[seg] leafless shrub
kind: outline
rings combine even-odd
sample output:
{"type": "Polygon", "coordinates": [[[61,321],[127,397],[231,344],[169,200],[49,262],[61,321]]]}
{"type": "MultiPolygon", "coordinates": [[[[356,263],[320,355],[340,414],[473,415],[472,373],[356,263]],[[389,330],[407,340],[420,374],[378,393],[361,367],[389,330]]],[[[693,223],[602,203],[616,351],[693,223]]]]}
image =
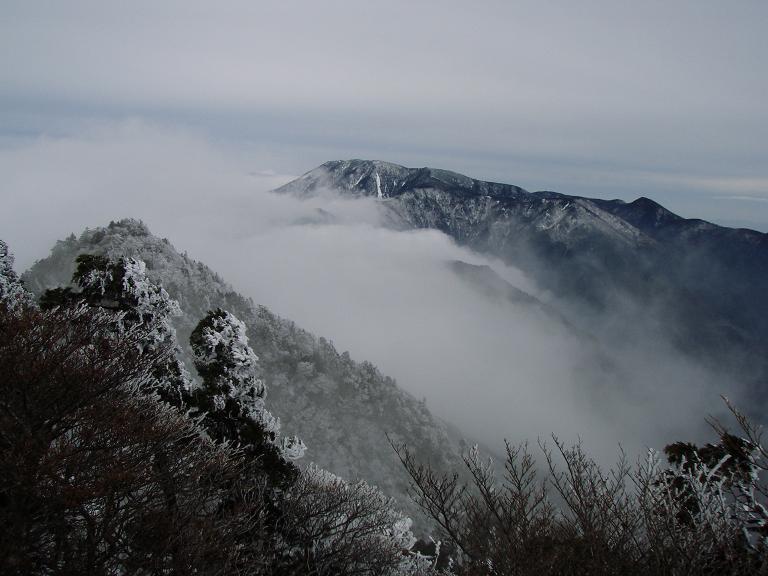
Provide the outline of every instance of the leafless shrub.
{"type": "Polygon", "coordinates": [[[604,472],[585,452],[580,444],[568,447],[554,437],[554,450],[541,443],[545,473],[540,473],[526,445],[507,446],[503,477],[499,480],[491,461],[483,461],[475,448],[464,457],[470,482],[462,482],[457,474],[444,475],[416,462],[405,445],[393,445],[411,481],[412,497],[437,524],[444,548],[450,555],[450,572],[462,575],[617,574],[768,574],[767,548],[768,518],[764,504],[766,488],[760,477],[768,461],[760,439],[762,431],[729,404],[744,437],[737,442],[719,422],[711,422],[721,441],[696,450],[724,455],[714,462],[699,457],[694,463],[684,461],[672,466],[663,464],[658,454],[652,452],[635,466],[629,465],[623,455],[613,468],[604,472]]]}
{"type": "Polygon", "coordinates": [[[424,575],[432,573],[430,560],[411,552],[415,539],[410,531],[410,520],[395,511],[393,501],[365,482],[350,483],[313,466],[306,469],[287,497],[281,528],[286,537],[285,555],[292,574],[335,575],[424,575]]]}

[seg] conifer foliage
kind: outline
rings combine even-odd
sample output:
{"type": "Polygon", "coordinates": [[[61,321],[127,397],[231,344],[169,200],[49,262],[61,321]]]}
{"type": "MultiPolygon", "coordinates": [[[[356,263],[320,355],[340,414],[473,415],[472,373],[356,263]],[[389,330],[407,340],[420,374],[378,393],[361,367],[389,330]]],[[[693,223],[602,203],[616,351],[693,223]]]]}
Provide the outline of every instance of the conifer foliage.
{"type": "Polygon", "coordinates": [[[171,323],[172,317],[181,313],[178,304],[165,290],[148,279],[144,262],[133,258],[122,258],[111,260],[105,257],[86,254],[77,257],[77,267],[72,279],[78,290],[68,287],[49,290],[42,295],[40,304],[44,310],[81,304],[114,313],[114,330],[118,332],[139,328],[144,337],[137,347],[143,352],[149,352],[168,345],[174,352],[168,356],[166,363],[154,365],[155,390],[167,401],[177,406],[182,406],[184,396],[189,393],[190,379],[187,371],[178,357],[180,349],[176,340],[176,333],[171,323]]]}
{"type": "Polygon", "coordinates": [[[192,392],[190,403],[203,417],[203,423],[213,438],[237,443],[248,453],[261,460],[265,469],[278,484],[285,485],[297,477],[297,469],[289,461],[303,455],[305,447],[299,438],[281,439],[279,421],[265,408],[266,385],[257,376],[258,358],[249,345],[244,323],[228,312],[218,309],[208,313],[191,334],[190,341],[197,371],[202,379],[202,386],[192,392]]]}
{"type": "Polygon", "coordinates": [[[14,263],[14,258],[5,242],[0,239],[0,299],[10,308],[16,308],[26,303],[27,304],[31,302],[31,297],[24,288],[13,267],[14,263]]]}

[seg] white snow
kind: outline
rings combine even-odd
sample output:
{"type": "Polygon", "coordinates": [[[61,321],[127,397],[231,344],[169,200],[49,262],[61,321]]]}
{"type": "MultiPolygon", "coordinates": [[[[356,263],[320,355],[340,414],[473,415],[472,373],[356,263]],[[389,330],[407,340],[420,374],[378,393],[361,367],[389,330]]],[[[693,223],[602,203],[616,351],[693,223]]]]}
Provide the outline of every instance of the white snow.
{"type": "Polygon", "coordinates": [[[307,448],[303,441],[296,436],[280,439],[280,419],[274,416],[265,406],[266,387],[262,379],[254,377],[259,359],[249,345],[245,324],[230,312],[224,311],[223,315],[215,315],[212,319],[212,326],[203,328],[202,337],[203,345],[193,350],[197,363],[206,364],[219,361],[223,355],[226,359],[223,378],[228,381],[228,386],[224,386],[221,393],[216,394],[213,398],[216,409],[221,410],[225,407],[227,398],[233,398],[237,400],[249,418],[260,424],[264,430],[274,435],[272,442],[279,446],[285,459],[294,460],[302,458],[307,448]]]}
{"type": "Polygon", "coordinates": [[[284,457],[290,460],[295,460],[303,457],[307,448],[304,442],[297,436],[290,437],[282,438],[281,449],[284,457]]]}
{"type": "Polygon", "coordinates": [[[378,172],[377,171],[375,175],[377,187],[377,195],[379,199],[383,199],[384,197],[381,188],[381,181],[380,176],[378,172]]]}
{"type": "Polygon", "coordinates": [[[11,309],[16,309],[25,304],[33,304],[33,299],[31,296],[24,288],[18,277],[13,269],[14,259],[8,248],[7,244],[0,239],[0,301],[2,301],[11,309]]]}
{"type": "MultiPolygon", "coordinates": [[[[176,333],[171,321],[171,317],[180,316],[181,312],[179,304],[175,299],[171,298],[165,289],[151,281],[146,274],[147,269],[144,261],[134,258],[121,258],[117,264],[123,268],[123,297],[128,297],[135,302],[135,311],[139,317],[139,322],[151,328],[146,344],[151,349],[168,339],[175,340],[176,333]]],[[[99,287],[103,295],[106,283],[112,279],[112,269],[104,271],[93,270],[85,280],[88,285],[99,287]]]]}

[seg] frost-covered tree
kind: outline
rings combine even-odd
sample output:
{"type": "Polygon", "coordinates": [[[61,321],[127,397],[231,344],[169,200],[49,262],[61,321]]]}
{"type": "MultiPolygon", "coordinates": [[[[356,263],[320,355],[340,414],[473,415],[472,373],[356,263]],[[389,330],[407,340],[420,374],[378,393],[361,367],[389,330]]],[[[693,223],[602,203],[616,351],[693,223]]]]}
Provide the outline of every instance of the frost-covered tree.
{"type": "Polygon", "coordinates": [[[14,270],[14,258],[5,242],[0,239],[0,301],[4,301],[5,305],[12,309],[16,309],[24,304],[29,304],[31,301],[31,295],[25,290],[21,281],[14,270]]]}
{"type": "MultiPolygon", "coordinates": [[[[410,523],[379,490],[363,482],[349,483],[315,468],[301,471],[292,461],[305,453],[301,439],[281,437],[279,423],[265,407],[265,389],[258,360],[248,343],[245,327],[236,317],[220,309],[208,314],[192,334],[191,343],[200,381],[193,389],[177,359],[178,347],[170,320],[179,308],[161,287],[148,280],[143,262],[135,259],[80,255],[72,287],[45,292],[40,308],[24,305],[17,314],[0,301],[0,487],[0,571],[4,574],[145,573],[149,574],[378,575],[391,576],[432,574],[431,561],[414,551],[410,523]],[[183,384],[172,385],[175,366],[183,384]]],[[[311,377],[318,358],[301,366],[303,377],[311,377]]]]}
{"type": "Polygon", "coordinates": [[[208,440],[197,424],[183,412],[144,392],[154,379],[155,363],[163,363],[173,351],[163,347],[142,351],[145,335],[140,327],[116,332],[113,314],[86,306],[71,306],[45,312],[28,305],[12,311],[3,300],[0,304],[0,571],[4,576],[98,574],[194,574],[199,575],[254,574],[253,568],[265,555],[263,482],[254,481],[253,466],[234,449],[208,440]]]}
{"type": "Polygon", "coordinates": [[[768,489],[764,477],[768,470],[768,454],[761,440],[762,430],[729,405],[744,436],[731,435],[719,422],[712,422],[720,441],[700,447],[680,442],[667,447],[668,464],[653,450],[633,468],[623,458],[611,470],[602,469],[579,445],[568,447],[554,438],[554,451],[542,444],[545,465],[543,475],[525,446],[508,446],[501,479],[493,463],[480,458],[476,448],[464,457],[470,482],[463,482],[457,474],[443,474],[417,462],[405,445],[394,446],[411,480],[413,498],[435,522],[454,575],[496,574],[502,576],[537,574],[718,575],[768,574],[768,489]]]}
{"type": "Polygon", "coordinates": [[[727,557],[739,550],[765,555],[768,551],[768,488],[764,477],[768,469],[768,455],[762,441],[762,429],[752,424],[747,417],[726,400],[728,407],[735,417],[743,436],[733,434],[720,422],[715,420],[710,422],[718,435],[718,441],[700,446],[686,442],[677,442],[666,446],[664,451],[671,468],[664,469],[658,476],[654,485],[656,497],[667,511],[667,522],[674,522],[690,530],[680,532],[697,532],[707,534],[714,542],[712,548],[727,557]]]}
{"type": "Polygon", "coordinates": [[[320,575],[355,574],[385,576],[425,575],[433,573],[433,560],[413,550],[416,539],[411,531],[411,520],[395,509],[394,501],[376,488],[363,481],[349,483],[335,475],[312,465],[305,470],[287,495],[281,522],[284,537],[279,560],[285,567],[285,571],[292,574],[306,573],[320,575]]]}
{"type": "Polygon", "coordinates": [[[274,546],[274,556],[269,560],[274,574],[352,575],[389,576],[433,574],[431,560],[412,550],[416,540],[410,530],[411,521],[396,510],[394,501],[366,482],[349,483],[334,475],[312,466],[300,471],[291,461],[303,454],[305,447],[300,438],[281,438],[279,423],[265,407],[266,386],[259,376],[258,358],[248,344],[245,325],[228,311],[218,309],[208,313],[191,334],[190,341],[196,367],[203,384],[193,391],[191,404],[201,416],[201,423],[215,440],[235,442],[242,453],[260,463],[274,490],[268,493],[269,511],[266,521],[274,546]]]}
{"type": "MultiPolygon", "coordinates": [[[[707,489],[711,492],[726,491],[744,493],[757,477],[759,470],[757,463],[759,446],[750,440],[736,436],[721,429],[719,442],[706,444],[700,447],[690,442],[676,442],[665,447],[664,452],[668,461],[674,467],[665,471],[664,478],[660,482],[676,497],[681,521],[691,523],[702,511],[698,490],[707,489]]],[[[768,536],[768,526],[762,526],[762,531],[768,536]]]]}
{"type": "Polygon", "coordinates": [[[216,440],[236,442],[245,450],[261,460],[265,470],[278,485],[289,485],[297,476],[297,469],[290,461],[303,456],[305,447],[302,441],[296,437],[282,438],[280,434],[280,422],[265,407],[266,386],[258,376],[258,358],[248,344],[245,325],[231,313],[218,309],[208,313],[191,334],[190,343],[194,357],[195,366],[202,379],[202,386],[192,392],[190,404],[203,416],[204,424],[216,440]]]}
{"type": "Polygon", "coordinates": [[[155,380],[154,387],[163,399],[180,407],[190,388],[189,375],[179,357],[180,350],[171,318],[180,314],[179,305],[163,288],[148,279],[145,262],[132,258],[109,259],[103,256],[84,254],[76,258],[77,266],[72,281],[78,288],[59,288],[46,291],[40,299],[41,307],[46,310],[64,306],[86,305],[114,312],[114,327],[117,332],[139,328],[144,336],[140,346],[142,352],[150,352],[164,346],[170,346],[176,353],[170,356],[166,363],[155,365],[155,380]]]}

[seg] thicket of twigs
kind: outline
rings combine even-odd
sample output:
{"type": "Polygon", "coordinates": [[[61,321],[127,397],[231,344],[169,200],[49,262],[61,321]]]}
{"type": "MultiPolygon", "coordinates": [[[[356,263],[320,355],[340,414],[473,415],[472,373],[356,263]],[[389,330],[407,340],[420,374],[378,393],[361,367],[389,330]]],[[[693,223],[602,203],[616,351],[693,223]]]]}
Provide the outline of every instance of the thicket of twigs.
{"type": "Polygon", "coordinates": [[[768,494],[762,476],[768,466],[768,454],[761,442],[762,431],[729,404],[742,436],[731,435],[719,422],[711,422],[719,442],[700,447],[682,442],[666,447],[667,462],[654,452],[632,467],[623,457],[612,470],[602,470],[579,445],[568,447],[554,437],[552,448],[540,443],[543,467],[538,466],[527,445],[507,445],[503,473],[499,475],[490,461],[483,461],[475,448],[464,457],[470,481],[462,482],[459,475],[441,475],[416,461],[405,445],[394,446],[411,480],[413,498],[439,526],[442,543],[441,561],[453,574],[543,575],[547,574],[686,575],[693,574],[736,575],[768,573],[768,514],[764,505],[768,494]]]}

